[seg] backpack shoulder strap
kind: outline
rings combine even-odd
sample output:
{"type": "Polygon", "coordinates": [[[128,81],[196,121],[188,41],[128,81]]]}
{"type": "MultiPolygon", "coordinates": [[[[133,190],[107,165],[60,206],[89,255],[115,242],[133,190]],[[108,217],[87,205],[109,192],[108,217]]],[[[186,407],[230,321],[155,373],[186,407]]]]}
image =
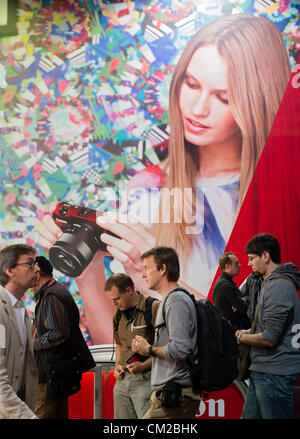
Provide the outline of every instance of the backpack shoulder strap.
{"type": "Polygon", "coordinates": [[[150,296],[148,296],[145,301],[145,310],[144,315],[147,326],[152,326],[152,306],[154,301],[156,301],[158,300],[150,296]]]}
{"type": "MultiPolygon", "coordinates": [[[[153,302],[159,300],[150,296],[146,298],[145,303],[145,310],[144,314],[145,318],[145,323],[146,321],[147,326],[152,326],[152,306],[153,302]]],[[[114,326],[114,330],[117,331],[119,326],[119,322],[120,322],[122,316],[122,312],[118,309],[117,313],[116,314],[116,321],[114,326]]]]}
{"type": "Polygon", "coordinates": [[[122,312],[118,309],[116,315],[116,321],[114,327],[114,331],[117,331],[118,329],[120,320],[122,316],[122,312]]]}
{"type": "Polygon", "coordinates": [[[184,287],[179,286],[175,288],[174,288],[168,295],[166,299],[163,304],[162,313],[162,314],[164,321],[160,324],[155,326],[155,329],[159,329],[162,327],[166,326],[165,315],[165,305],[168,298],[171,294],[177,291],[181,291],[185,293],[190,297],[193,302],[194,303],[195,303],[195,299],[193,295],[188,292],[184,287]]]}

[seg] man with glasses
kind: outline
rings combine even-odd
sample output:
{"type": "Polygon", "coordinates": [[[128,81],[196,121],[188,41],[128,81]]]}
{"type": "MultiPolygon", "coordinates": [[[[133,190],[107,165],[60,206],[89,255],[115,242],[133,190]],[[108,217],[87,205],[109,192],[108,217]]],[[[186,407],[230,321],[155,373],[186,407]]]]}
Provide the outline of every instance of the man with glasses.
{"type": "Polygon", "coordinates": [[[22,300],[26,290],[37,284],[39,269],[35,262],[35,248],[22,244],[6,246],[0,252],[0,369],[0,418],[21,419],[37,418],[33,412],[37,385],[37,372],[34,360],[32,340],[32,326],[22,300]]]}
{"type": "Polygon", "coordinates": [[[256,312],[257,321],[254,331],[240,330],[236,332],[238,342],[250,346],[250,356],[251,360],[250,373],[250,382],[243,412],[243,419],[257,418],[274,419],[293,418],[293,385],[300,376],[300,352],[298,344],[293,343],[295,328],[299,327],[300,321],[300,308],[297,290],[300,286],[300,272],[292,262],[281,264],[281,251],[277,239],[271,235],[264,233],[256,236],[249,241],[246,247],[246,253],[249,259],[248,265],[252,268],[253,272],[260,274],[263,279],[256,312]]]}

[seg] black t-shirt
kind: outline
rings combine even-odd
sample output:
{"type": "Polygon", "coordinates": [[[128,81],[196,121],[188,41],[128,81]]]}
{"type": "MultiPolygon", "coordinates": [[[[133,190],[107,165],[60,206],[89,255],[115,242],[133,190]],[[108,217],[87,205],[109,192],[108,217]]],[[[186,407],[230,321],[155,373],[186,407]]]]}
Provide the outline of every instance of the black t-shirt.
{"type": "Polygon", "coordinates": [[[136,306],[132,307],[134,308],[130,308],[124,311],[122,311],[128,321],[132,318],[133,318],[134,314],[135,314],[136,306]]]}

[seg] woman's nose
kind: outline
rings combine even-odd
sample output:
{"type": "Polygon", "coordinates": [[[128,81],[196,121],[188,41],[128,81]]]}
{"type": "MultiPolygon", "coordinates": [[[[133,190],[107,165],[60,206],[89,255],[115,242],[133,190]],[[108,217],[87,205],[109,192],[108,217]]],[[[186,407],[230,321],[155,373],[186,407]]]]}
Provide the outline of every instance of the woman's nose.
{"type": "Polygon", "coordinates": [[[210,112],[210,103],[209,96],[202,92],[199,92],[198,96],[196,97],[195,98],[192,104],[192,111],[193,115],[198,116],[208,116],[210,112]]]}

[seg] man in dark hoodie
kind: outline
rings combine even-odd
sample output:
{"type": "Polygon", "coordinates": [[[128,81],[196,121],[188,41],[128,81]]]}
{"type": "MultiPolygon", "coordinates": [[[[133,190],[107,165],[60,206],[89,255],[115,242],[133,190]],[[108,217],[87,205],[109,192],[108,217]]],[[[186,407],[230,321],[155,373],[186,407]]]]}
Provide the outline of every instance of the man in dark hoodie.
{"type": "Polygon", "coordinates": [[[279,243],[275,237],[266,233],[257,235],[250,240],[245,248],[249,259],[249,265],[253,271],[262,275],[264,280],[261,287],[261,291],[258,303],[258,318],[254,333],[249,333],[249,330],[238,330],[236,334],[238,343],[243,343],[250,346],[250,356],[251,360],[250,373],[250,380],[242,418],[247,419],[253,418],[278,419],[293,418],[293,385],[300,376],[300,350],[298,344],[292,341],[295,336],[294,329],[300,324],[300,306],[297,290],[300,286],[300,273],[297,267],[292,263],[281,264],[281,253],[279,243]]]}

